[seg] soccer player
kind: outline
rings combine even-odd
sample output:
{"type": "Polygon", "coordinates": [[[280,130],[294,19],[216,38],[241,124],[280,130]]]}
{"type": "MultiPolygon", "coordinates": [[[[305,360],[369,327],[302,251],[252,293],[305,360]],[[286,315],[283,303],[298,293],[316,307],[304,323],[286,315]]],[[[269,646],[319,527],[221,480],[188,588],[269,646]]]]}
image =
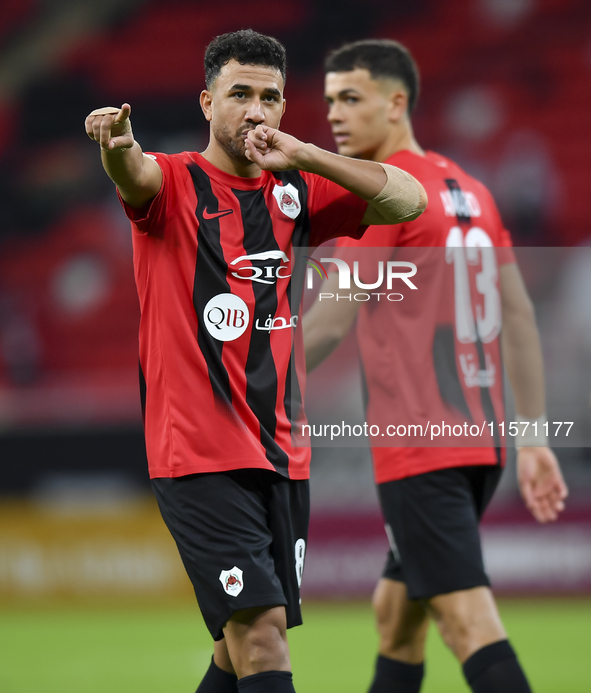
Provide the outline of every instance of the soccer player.
{"type": "MultiPolygon", "coordinates": [[[[327,356],[348,331],[357,315],[357,335],[366,387],[368,423],[381,425],[449,420],[461,411],[458,420],[503,421],[500,345],[513,388],[520,421],[537,423],[537,434],[520,438],[517,464],[521,492],[528,508],[539,522],[554,520],[562,509],[567,492],[559,467],[542,431],[545,410],[542,357],[533,309],[509,247],[511,243],[488,190],[448,158],[422,149],[414,137],[410,116],[417,99],[419,79],[414,61],[405,47],[391,40],[365,40],[343,46],[327,57],[325,89],[329,121],[340,154],[401,166],[424,184],[430,204],[421,218],[396,226],[370,227],[361,241],[342,239],[338,244],[348,248],[393,248],[387,256],[416,262],[419,269],[413,280],[421,291],[408,291],[401,303],[318,300],[303,318],[306,357],[309,370],[327,356]],[[478,303],[470,302],[467,257],[476,272],[478,303]]],[[[531,690],[503,628],[483,565],[478,524],[498,482],[505,457],[497,439],[482,447],[412,447],[416,439],[406,438],[402,447],[373,447],[372,453],[379,496],[391,549],[373,599],[379,635],[379,651],[371,693],[417,693],[424,674],[424,647],[430,617],[434,619],[445,641],[464,668],[465,676],[474,693],[525,693],[531,690]]],[[[335,271],[319,290],[327,296],[338,294],[339,278],[335,271]]],[[[359,252],[350,259],[364,258],[359,252]]]]}
{"type": "Polygon", "coordinates": [[[141,308],[140,367],[146,445],[152,483],[164,519],[177,544],[207,626],[215,642],[212,663],[197,691],[203,693],[294,691],[285,629],[300,623],[299,588],[303,572],[309,513],[309,450],[291,446],[291,430],[304,415],[295,404],[300,383],[290,381],[294,328],[298,319],[300,281],[291,262],[291,246],[316,245],[339,235],[359,236],[369,223],[394,223],[419,216],[427,203],[423,189],[413,177],[395,167],[341,157],[300,141],[278,130],[284,108],[285,50],[277,40],[247,29],[215,38],[205,52],[206,88],[199,99],[210,128],[210,142],[203,153],[144,154],[132,134],[129,105],[95,110],[86,118],[86,134],[100,144],[103,166],[113,182],[132,225],[135,273],[141,308]]]}

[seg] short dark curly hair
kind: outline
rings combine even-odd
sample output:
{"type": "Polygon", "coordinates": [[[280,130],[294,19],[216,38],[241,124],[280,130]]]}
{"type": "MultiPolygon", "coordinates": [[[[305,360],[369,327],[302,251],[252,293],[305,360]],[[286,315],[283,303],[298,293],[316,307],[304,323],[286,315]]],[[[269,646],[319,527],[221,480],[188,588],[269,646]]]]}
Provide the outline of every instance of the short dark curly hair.
{"type": "Polygon", "coordinates": [[[247,29],[220,35],[213,39],[206,49],[204,60],[206,85],[208,90],[220,73],[222,67],[232,59],[242,64],[262,65],[275,68],[281,72],[284,84],[286,79],[286,54],[285,47],[275,38],[258,33],[251,29],[247,29]]]}
{"type": "Polygon", "coordinates": [[[407,48],[398,42],[390,39],[368,39],[346,44],[330,53],[327,57],[325,63],[325,72],[342,72],[349,71],[359,68],[368,70],[373,79],[386,78],[396,78],[402,81],[408,92],[408,112],[411,113],[416,104],[419,92],[420,82],[418,68],[407,48]]]}

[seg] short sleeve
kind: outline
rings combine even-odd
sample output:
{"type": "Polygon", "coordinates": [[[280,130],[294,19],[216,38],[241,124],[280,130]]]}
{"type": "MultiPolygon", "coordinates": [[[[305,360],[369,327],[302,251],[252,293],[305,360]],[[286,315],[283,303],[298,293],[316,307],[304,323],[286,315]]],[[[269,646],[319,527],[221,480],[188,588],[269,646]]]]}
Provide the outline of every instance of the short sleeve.
{"type": "Polygon", "coordinates": [[[315,174],[301,172],[308,187],[308,209],[311,226],[310,246],[316,246],[334,238],[345,236],[360,238],[367,227],[361,223],[367,207],[367,202],[335,183],[315,174]]]}
{"type": "Polygon", "coordinates": [[[117,193],[126,215],[130,220],[134,228],[141,233],[153,233],[158,230],[162,230],[167,219],[176,208],[183,188],[182,183],[182,172],[186,169],[184,165],[174,157],[163,153],[146,153],[146,155],[155,160],[162,172],[162,183],[158,194],[147,204],[141,208],[131,208],[123,199],[117,189],[117,193]]]}

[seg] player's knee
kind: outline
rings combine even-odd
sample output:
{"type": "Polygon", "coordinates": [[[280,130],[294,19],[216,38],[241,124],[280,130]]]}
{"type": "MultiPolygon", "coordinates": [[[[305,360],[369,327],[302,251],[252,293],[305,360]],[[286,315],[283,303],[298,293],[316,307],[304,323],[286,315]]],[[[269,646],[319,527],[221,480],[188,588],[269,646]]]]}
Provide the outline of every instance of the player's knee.
{"type": "Polygon", "coordinates": [[[397,658],[397,652],[404,651],[420,652],[424,649],[425,639],[423,633],[414,628],[410,628],[398,625],[398,627],[384,628],[379,631],[380,641],[380,652],[387,654],[393,658],[397,658]]]}
{"type": "Polygon", "coordinates": [[[378,583],[373,593],[372,602],[378,629],[385,628],[390,629],[393,623],[397,620],[401,607],[404,603],[404,599],[401,596],[399,587],[389,580],[381,579],[378,583]]]}
{"type": "Polygon", "coordinates": [[[233,664],[239,676],[243,676],[270,670],[290,670],[289,650],[287,642],[285,612],[283,608],[247,610],[235,613],[228,623],[226,631],[233,664]]]}
{"type": "Polygon", "coordinates": [[[470,625],[461,617],[457,614],[451,613],[447,613],[442,615],[437,615],[435,619],[442,638],[447,647],[457,654],[463,648],[464,644],[470,637],[470,625]]]}
{"type": "Polygon", "coordinates": [[[385,629],[389,628],[392,621],[392,609],[390,604],[375,592],[372,601],[377,628],[380,633],[385,629]]]}
{"type": "Polygon", "coordinates": [[[245,638],[244,646],[244,653],[250,669],[254,671],[280,670],[285,669],[289,661],[289,654],[285,632],[277,624],[260,622],[253,625],[249,630],[245,638]]]}
{"type": "Polygon", "coordinates": [[[380,653],[395,659],[400,658],[406,660],[408,656],[422,660],[428,624],[427,615],[422,619],[415,614],[408,614],[400,613],[400,609],[392,608],[392,605],[376,603],[374,599],[374,604],[376,620],[376,625],[380,641],[379,647],[380,653]]]}
{"type": "MultiPolygon", "coordinates": [[[[458,613],[452,611],[444,614],[436,619],[442,637],[447,646],[462,660],[466,654],[480,648],[481,644],[495,639],[498,629],[495,622],[485,613],[470,613],[462,612],[458,613]]],[[[502,631],[497,635],[502,638],[502,631]]]]}
{"type": "Polygon", "coordinates": [[[408,628],[405,628],[405,624],[393,613],[391,609],[383,608],[375,608],[376,626],[381,641],[384,646],[393,647],[400,643],[408,642],[411,638],[411,634],[408,628]]]}
{"type": "Polygon", "coordinates": [[[380,640],[380,647],[382,651],[389,651],[396,648],[397,644],[408,641],[409,637],[393,610],[391,606],[374,598],[374,607],[376,626],[380,640]]]}

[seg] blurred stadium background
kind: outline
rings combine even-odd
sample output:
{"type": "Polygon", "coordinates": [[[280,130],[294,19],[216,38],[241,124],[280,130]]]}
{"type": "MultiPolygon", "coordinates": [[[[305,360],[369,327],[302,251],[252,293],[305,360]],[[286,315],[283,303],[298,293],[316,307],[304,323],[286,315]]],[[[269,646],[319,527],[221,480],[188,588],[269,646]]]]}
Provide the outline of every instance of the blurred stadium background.
{"type": "MultiPolygon", "coordinates": [[[[519,247],[563,247],[533,267],[522,267],[539,312],[554,419],[576,421],[580,431],[590,431],[591,358],[591,198],[588,173],[591,162],[591,5],[585,0],[368,0],[363,3],[299,0],[207,3],[200,0],[0,0],[0,689],[1,693],[125,691],[191,691],[208,663],[210,646],[175,548],[158,515],[147,481],[137,382],[137,334],[139,314],[133,279],[129,227],[82,123],[93,108],[130,101],[135,134],[146,150],[171,152],[204,148],[209,133],[198,106],[204,48],[214,35],[248,26],[276,36],[287,45],[289,62],[285,130],[332,150],[322,96],[322,60],[327,50],[347,40],[374,36],[396,38],[411,48],[422,73],[422,94],[413,124],[422,146],[451,156],[491,188],[519,247]]],[[[511,463],[484,526],[486,560],[505,614],[505,618],[538,692],[591,690],[591,668],[582,649],[591,635],[591,455],[587,447],[558,450],[571,491],[569,507],[559,525],[538,528],[520,505],[511,463]]],[[[304,585],[308,626],[292,634],[297,690],[330,691],[334,672],[341,674],[338,691],[364,690],[376,644],[368,601],[387,547],[377,506],[367,449],[315,449],[312,481],[313,517],[304,585]]],[[[333,363],[310,380],[310,406],[326,391],[352,392],[351,383],[336,383],[333,372],[349,369],[356,360],[353,341],[342,345],[333,363]]],[[[432,637],[427,691],[466,691],[453,661],[432,637]]]]}

